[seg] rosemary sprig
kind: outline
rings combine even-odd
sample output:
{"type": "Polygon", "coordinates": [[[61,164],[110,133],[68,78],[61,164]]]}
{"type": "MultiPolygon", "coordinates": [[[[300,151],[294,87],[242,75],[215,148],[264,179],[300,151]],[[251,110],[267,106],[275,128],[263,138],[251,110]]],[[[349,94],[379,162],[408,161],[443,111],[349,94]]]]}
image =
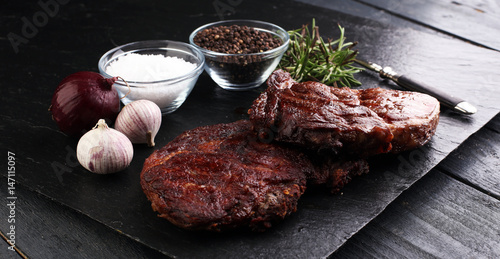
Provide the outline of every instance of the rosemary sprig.
{"type": "Polygon", "coordinates": [[[340,33],[340,38],[334,41],[329,39],[326,43],[319,33],[319,28],[315,23],[314,18],[312,21],[312,30],[310,31],[308,25],[303,25],[301,29],[292,30],[288,32],[290,36],[290,45],[279,64],[279,68],[289,72],[294,79],[299,82],[311,80],[338,87],[338,84],[348,87],[362,85],[359,81],[354,78],[354,74],[364,70],[351,65],[359,51],[351,49],[358,43],[345,42],[344,32],[344,28],[339,25],[340,33]]]}

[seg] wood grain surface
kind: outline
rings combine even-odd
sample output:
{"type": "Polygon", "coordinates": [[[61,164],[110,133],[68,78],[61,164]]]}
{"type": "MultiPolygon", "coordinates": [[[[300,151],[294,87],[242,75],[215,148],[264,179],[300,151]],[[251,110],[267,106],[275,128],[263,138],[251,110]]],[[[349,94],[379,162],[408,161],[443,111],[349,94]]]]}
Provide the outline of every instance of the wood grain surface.
{"type": "Polygon", "coordinates": [[[500,199],[500,138],[498,120],[498,116],[494,120],[483,129],[480,134],[475,134],[462,145],[467,145],[469,149],[460,149],[450,155],[449,159],[444,160],[440,165],[440,169],[468,185],[472,186],[495,198],[500,199]]]}
{"type": "Polygon", "coordinates": [[[406,192],[393,203],[385,211],[358,233],[334,254],[331,258],[402,258],[406,257],[415,258],[493,258],[500,255],[500,201],[458,181],[435,169],[406,192]]]}
{"type": "Polygon", "coordinates": [[[484,47],[496,50],[500,50],[500,40],[498,36],[498,27],[500,24],[500,6],[497,0],[476,0],[466,1],[462,0],[450,1],[410,0],[356,0],[356,1],[388,12],[395,16],[403,17],[408,20],[421,25],[432,28],[432,29],[484,47]]]}
{"type": "Polygon", "coordinates": [[[500,148],[499,115],[455,150],[432,171],[394,201],[386,210],[348,241],[337,251],[333,254],[331,258],[400,258],[404,257],[421,258],[492,258],[500,256],[500,199],[497,195],[498,191],[500,164],[498,156],[500,148]]]}
{"type": "MultiPolygon", "coordinates": [[[[160,3],[155,1],[106,1],[98,4],[91,2],[71,2],[59,6],[58,12],[15,52],[6,37],[0,37],[2,60],[10,60],[9,65],[0,67],[0,80],[4,94],[0,95],[1,114],[0,145],[2,152],[13,151],[18,157],[16,179],[21,197],[19,210],[20,224],[19,247],[34,257],[80,257],[85,258],[108,257],[164,257],[215,258],[227,257],[318,258],[330,255],[347,241],[338,255],[427,257],[442,255],[452,247],[468,255],[496,255],[494,235],[479,226],[480,222],[494,230],[498,229],[496,218],[486,217],[485,222],[478,219],[498,208],[498,177],[484,170],[498,170],[498,117],[474,140],[466,140],[499,113],[500,53],[462,41],[467,35],[458,37],[392,13],[348,0],[342,4],[343,11],[288,1],[230,1],[233,5],[223,13],[218,12],[212,1],[192,5],[187,2],[160,3]],[[143,161],[153,150],[143,146],[136,146],[134,160],[130,168],[119,174],[104,176],[91,175],[78,165],[75,155],[76,139],[69,138],[58,131],[47,110],[55,86],[65,75],[82,70],[96,70],[97,61],[103,53],[114,46],[138,40],[163,39],[186,41],[191,30],[205,23],[220,19],[249,18],[270,21],[291,30],[316,18],[323,35],[338,36],[337,23],[347,28],[347,39],[360,42],[358,46],[363,58],[392,66],[397,70],[465,98],[480,109],[476,115],[467,118],[443,108],[436,136],[423,148],[396,156],[382,156],[371,160],[371,174],[354,179],[339,195],[329,195],[320,191],[308,191],[299,204],[299,211],[264,234],[244,233],[216,234],[184,231],[157,217],[139,186],[138,177],[143,161]],[[483,247],[473,238],[485,234],[483,247]],[[407,201],[399,199],[386,209],[403,191],[407,201]],[[418,186],[404,192],[417,181],[418,186]],[[483,156],[490,160],[476,162],[483,156]],[[361,246],[366,245],[364,252],[359,252],[361,246]],[[479,228],[477,233],[468,230],[479,228]],[[431,174],[419,180],[433,169],[431,174]]],[[[185,130],[204,125],[233,121],[246,117],[245,111],[263,88],[247,92],[229,92],[218,88],[205,73],[184,105],[176,112],[165,117],[156,141],[159,148],[185,130]]],[[[3,36],[11,32],[21,33],[23,17],[31,18],[42,9],[36,2],[7,2],[0,11],[0,29],[3,36]]],[[[371,72],[358,75],[365,87],[397,88],[394,84],[381,80],[371,72]]],[[[6,172],[2,170],[0,179],[6,183],[6,172]]],[[[0,229],[4,234],[7,225],[3,221],[0,229]]],[[[2,198],[7,195],[3,188],[0,192],[2,198]]]]}
{"type": "MultiPolygon", "coordinates": [[[[16,232],[17,248],[30,258],[157,258],[163,255],[98,222],[78,212],[63,206],[59,203],[25,188],[17,185],[16,191],[17,199],[15,228],[16,232]]],[[[0,242],[0,258],[23,258],[16,253],[7,250],[7,242],[0,242]]],[[[4,220],[0,220],[0,229],[4,232],[10,225],[4,220]]],[[[0,218],[6,219],[8,211],[1,209],[0,218]]],[[[0,197],[7,197],[6,188],[1,188],[0,197]]]]}

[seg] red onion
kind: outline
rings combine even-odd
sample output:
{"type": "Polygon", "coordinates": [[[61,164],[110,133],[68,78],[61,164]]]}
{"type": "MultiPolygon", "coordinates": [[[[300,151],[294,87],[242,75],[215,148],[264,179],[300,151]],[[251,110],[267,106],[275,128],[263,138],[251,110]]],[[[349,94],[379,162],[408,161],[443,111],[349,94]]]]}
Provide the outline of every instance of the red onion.
{"type": "Polygon", "coordinates": [[[120,109],[120,99],[116,90],[112,85],[120,77],[104,78],[100,73],[83,71],[72,74],[62,80],[59,84],[53,96],[50,109],[53,119],[58,125],[61,131],[69,135],[81,135],[92,128],[101,118],[107,120],[109,124],[115,121],[120,109]]]}

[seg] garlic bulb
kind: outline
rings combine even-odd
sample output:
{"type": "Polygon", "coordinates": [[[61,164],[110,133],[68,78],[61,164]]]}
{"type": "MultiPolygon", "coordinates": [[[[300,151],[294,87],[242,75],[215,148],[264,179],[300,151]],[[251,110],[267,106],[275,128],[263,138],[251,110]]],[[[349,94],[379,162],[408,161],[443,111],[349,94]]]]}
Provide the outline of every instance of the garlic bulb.
{"type": "Polygon", "coordinates": [[[133,155],[133,147],[131,142],[125,135],[118,131],[108,127],[104,119],[100,119],[94,128],[81,137],[78,143],[76,152],[77,154],[77,158],[81,165],[93,173],[104,174],[112,173],[120,171],[128,167],[131,162],[133,155]]]}
{"type": "Polygon", "coordinates": [[[115,129],[126,135],[132,143],[147,143],[149,147],[155,146],[154,139],[160,127],[162,118],[161,110],[154,102],[147,100],[137,100],[126,105],[119,114],[115,122],[115,129]]]}

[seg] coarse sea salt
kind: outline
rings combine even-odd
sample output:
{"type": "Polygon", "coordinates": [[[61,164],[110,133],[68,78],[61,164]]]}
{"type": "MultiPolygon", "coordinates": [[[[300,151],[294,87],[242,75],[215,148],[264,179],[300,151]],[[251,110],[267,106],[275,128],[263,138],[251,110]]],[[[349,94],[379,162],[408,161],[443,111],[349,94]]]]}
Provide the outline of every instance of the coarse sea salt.
{"type": "Polygon", "coordinates": [[[122,99],[120,100],[126,105],[135,100],[139,100],[144,99],[152,101],[158,105],[164,114],[176,109],[182,104],[193,88],[198,74],[193,78],[185,78],[185,80],[165,81],[165,80],[185,75],[197,69],[197,65],[189,62],[181,58],[173,57],[166,57],[162,55],[128,53],[111,62],[105,69],[107,74],[113,76],[120,76],[130,84],[124,84],[118,80],[114,85],[122,99]]]}
{"type": "Polygon", "coordinates": [[[113,76],[119,76],[128,81],[145,82],[159,81],[173,78],[181,76],[196,68],[196,64],[188,62],[181,58],[162,55],[129,53],[110,63],[106,68],[106,73],[113,76]]]}

